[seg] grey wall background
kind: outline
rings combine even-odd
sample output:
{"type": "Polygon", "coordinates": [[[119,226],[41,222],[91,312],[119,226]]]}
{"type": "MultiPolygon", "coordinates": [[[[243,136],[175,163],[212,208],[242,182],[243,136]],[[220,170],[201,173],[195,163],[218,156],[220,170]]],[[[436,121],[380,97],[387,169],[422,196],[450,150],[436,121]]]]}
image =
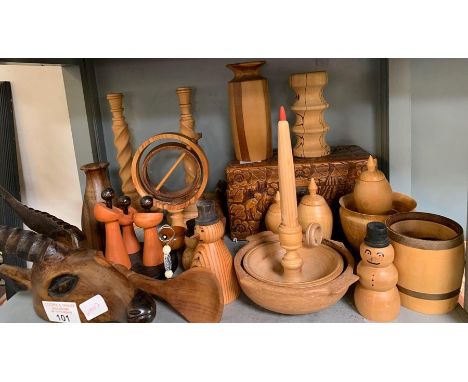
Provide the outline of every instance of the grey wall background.
{"type": "Polygon", "coordinates": [[[454,219],[466,230],[467,218],[468,164],[468,59],[390,59],[390,175],[392,186],[398,185],[418,201],[418,210],[439,214],[454,219]],[[406,168],[406,171],[398,171],[406,168]]]}
{"type": "MultiPolygon", "coordinates": [[[[175,91],[176,87],[185,86],[194,87],[192,102],[197,131],[204,135],[200,143],[207,155],[210,166],[210,175],[207,190],[213,190],[218,180],[224,178],[224,170],[229,161],[235,158],[232,143],[228,107],[227,82],[233,78],[232,72],[224,66],[230,63],[254,60],[255,59],[96,59],[95,68],[106,148],[107,158],[110,163],[111,182],[115,186],[120,184],[113,140],[111,115],[106,97],[109,92],[124,92],[125,115],[130,128],[133,150],[149,137],[162,132],[178,132],[179,114],[178,100],[175,91]]],[[[277,122],[279,106],[283,104],[288,110],[288,119],[291,124],[295,121],[294,114],[289,110],[296,94],[288,87],[289,74],[320,70],[328,71],[330,81],[323,94],[331,106],[324,115],[331,128],[326,138],[331,145],[356,144],[380,157],[380,93],[379,84],[380,68],[378,59],[268,59],[261,72],[269,80],[273,136],[273,147],[277,147],[277,122]]]]}

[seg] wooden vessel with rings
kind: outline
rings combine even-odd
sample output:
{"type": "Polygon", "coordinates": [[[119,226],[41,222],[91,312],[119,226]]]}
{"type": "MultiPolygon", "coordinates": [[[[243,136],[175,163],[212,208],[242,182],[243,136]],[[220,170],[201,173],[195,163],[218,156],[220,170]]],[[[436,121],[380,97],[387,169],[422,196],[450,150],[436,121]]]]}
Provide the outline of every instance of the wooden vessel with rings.
{"type": "Polygon", "coordinates": [[[207,184],[209,171],[208,161],[204,152],[195,140],[179,133],[161,133],[150,138],[141,144],[135,152],[132,163],[132,179],[138,193],[142,196],[149,195],[155,199],[153,209],[163,209],[171,212],[171,225],[185,227],[183,209],[198,200],[202,194],[207,184]],[[180,171],[183,171],[183,163],[188,160],[193,163],[193,181],[189,184],[183,182],[184,177],[172,176],[180,165],[180,171]],[[182,184],[174,189],[169,189],[166,185],[171,176],[174,181],[182,180],[182,184]],[[161,169],[165,170],[164,175],[159,175],[157,182],[151,174],[161,169]]]}

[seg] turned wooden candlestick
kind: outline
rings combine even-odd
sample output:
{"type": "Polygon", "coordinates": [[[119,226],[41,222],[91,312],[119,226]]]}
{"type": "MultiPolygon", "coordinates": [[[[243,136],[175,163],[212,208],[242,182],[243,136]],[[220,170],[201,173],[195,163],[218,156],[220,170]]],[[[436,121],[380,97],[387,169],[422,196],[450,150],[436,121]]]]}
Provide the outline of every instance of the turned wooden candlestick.
{"type": "Polygon", "coordinates": [[[108,260],[110,262],[114,264],[120,264],[124,266],[128,269],[132,266],[121,234],[119,220],[122,215],[122,211],[117,208],[112,206],[112,199],[114,195],[114,192],[112,188],[107,188],[102,191],[101,196],[105,201],[105,203],[96,203],[94,209],[94,213],[96,220],[105,224],[106,241],[105,252],[105,256],[108,260]]]}
{"type": "Polygon", "coordinates": [[[144,229],[143,266],[156,266],[163,263],[164,258],[163,256],[162,245],[159,239],[156,228],[163,218],[163,213],[150,212],[153,205],[153,198],[150,196],[144,196],[140,201],[141,206],[145,212],[141,213],[134,213],[134,223],[139,227],[144,229]]]}
{"type": "MultiPolygon", "coordinates": [[[[192,108],[191,99],[192,89],[188,87],[180,87],[176,89],[176,91],[178,97],[180,110],[179,129],[180,133],[190,138],[196,143],[202,136],[202,134],[195,131],[195,121],[192,114],[192,108]]],[[[196,175],[196,168],[193,161],[187,156],[184,160],[185,184],[188,186],[192,184],[196,175]]],[[[194,203],[183,209],[183,224],[180,225],[178,220],[178,224],[172,223],[173,225],[184,226],[186,221],[197,216],[197,211],[196,204],[194,203]]]]}
{"type": "Polygon", "coordinates": [[[138,207],[139,196],[132,181],[131,169],[132,159],[133,158],[128,127],[127,123],[124,116],[122,103],[123,99],[123,93],[109,93],[107,97],[112,115],[112,128],[114,136],[114,144],[117,152],[116,157],[119,167],[119,174],[122,185],[122,192],[130,197],[134,207],[138,207]]]}
{"type": "Polygon", "coordinates": [[[285,249],[286,253],[281,262],[283,269],[285,280],[290,281],[299,280],[301,275],[303,260],[301,256],[297,251],[302,247],[302,230],[298,220],[297,202],[296,195],[296,187],[293,158],[291,151],[291,144],[289,128],[284,107],[281,106],[280,113],[280,120],[278,123],[278,158],[279,188],[281,195],[280,203],[281,209],[281,223],[278,230],[280,243],[281,247],[285,249]]]}
{"type": "Polygon", "coordinates": [[[325,136],[329,129],[329,127],[324,118],[323,112],[329,107],[323,96],[323,89],[328,82],[327,72],[322,71],[317,72],[294,74],[290,76],[290,85],[296,93],[296,100],[291,108],[296,114],[296,121],[292,130],[296,137],[297,141],[293,151],[294,156],[308,158],[324,156],[330,154],[330,146],[326,143],[325,136]]]}
{"type": "Polygon", "coordinates": [[[138,253],[141,249],[140,244],[135,234],[134,228],[133,227],[134,215],[138,211],[129,205],[132,203],[130,197],[124,195],[119,198],[117,203],[121,210],[122,210],[122,214],[119,219],[119,223],[122,228],[122,234],[126,249],[128,254],[131,255],[138,253]]]}

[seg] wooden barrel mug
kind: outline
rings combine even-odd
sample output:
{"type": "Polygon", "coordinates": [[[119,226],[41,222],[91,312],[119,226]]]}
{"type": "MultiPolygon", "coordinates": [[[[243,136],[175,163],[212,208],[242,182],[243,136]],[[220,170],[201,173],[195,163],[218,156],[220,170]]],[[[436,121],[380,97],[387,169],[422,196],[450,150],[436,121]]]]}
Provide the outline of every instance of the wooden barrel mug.
{"type": "Polygon", "coordinates": [[[444,314],[454,309],[458,301],[464,269],[464,246],[463,229],[459,224],[448,218],[434,214],[418,212],[409,212],[407,213],[398,213],[389,217],[386,221],[389,236],[395,251],[395,259],[394,263],[398,270],[398,286],[402,305],[411,310],[427,314],[444,314]]]}

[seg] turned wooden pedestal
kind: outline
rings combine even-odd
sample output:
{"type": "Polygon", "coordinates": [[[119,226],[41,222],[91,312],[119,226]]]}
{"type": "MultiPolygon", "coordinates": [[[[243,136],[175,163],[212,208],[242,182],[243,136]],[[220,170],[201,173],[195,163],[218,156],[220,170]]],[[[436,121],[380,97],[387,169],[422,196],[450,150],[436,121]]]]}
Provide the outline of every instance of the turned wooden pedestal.
{"type": "MultiPolygon", "coordinates": [[[[238,161],[231,161],[226,170],[226,176],[228,184],[227,189],[228,217],[230,225],[230,238],[242,240],[265,229],[264,219],[269,206],[274,200],[275,193],[278,189],[278,168],[276,152],[271,159],[262,162],[242,164],[238,161]]],[[[323,196],[331,206],[337,205],[340,197],[353,191],[355,181],[361,172],[365,168],[369,153],[358,146],[332,146],[330,155],[317,158],[294,158],[298,202],[301,197],[307,193],[307,188],[313,176],[318,186],[318,194],[323,196]]]]}

